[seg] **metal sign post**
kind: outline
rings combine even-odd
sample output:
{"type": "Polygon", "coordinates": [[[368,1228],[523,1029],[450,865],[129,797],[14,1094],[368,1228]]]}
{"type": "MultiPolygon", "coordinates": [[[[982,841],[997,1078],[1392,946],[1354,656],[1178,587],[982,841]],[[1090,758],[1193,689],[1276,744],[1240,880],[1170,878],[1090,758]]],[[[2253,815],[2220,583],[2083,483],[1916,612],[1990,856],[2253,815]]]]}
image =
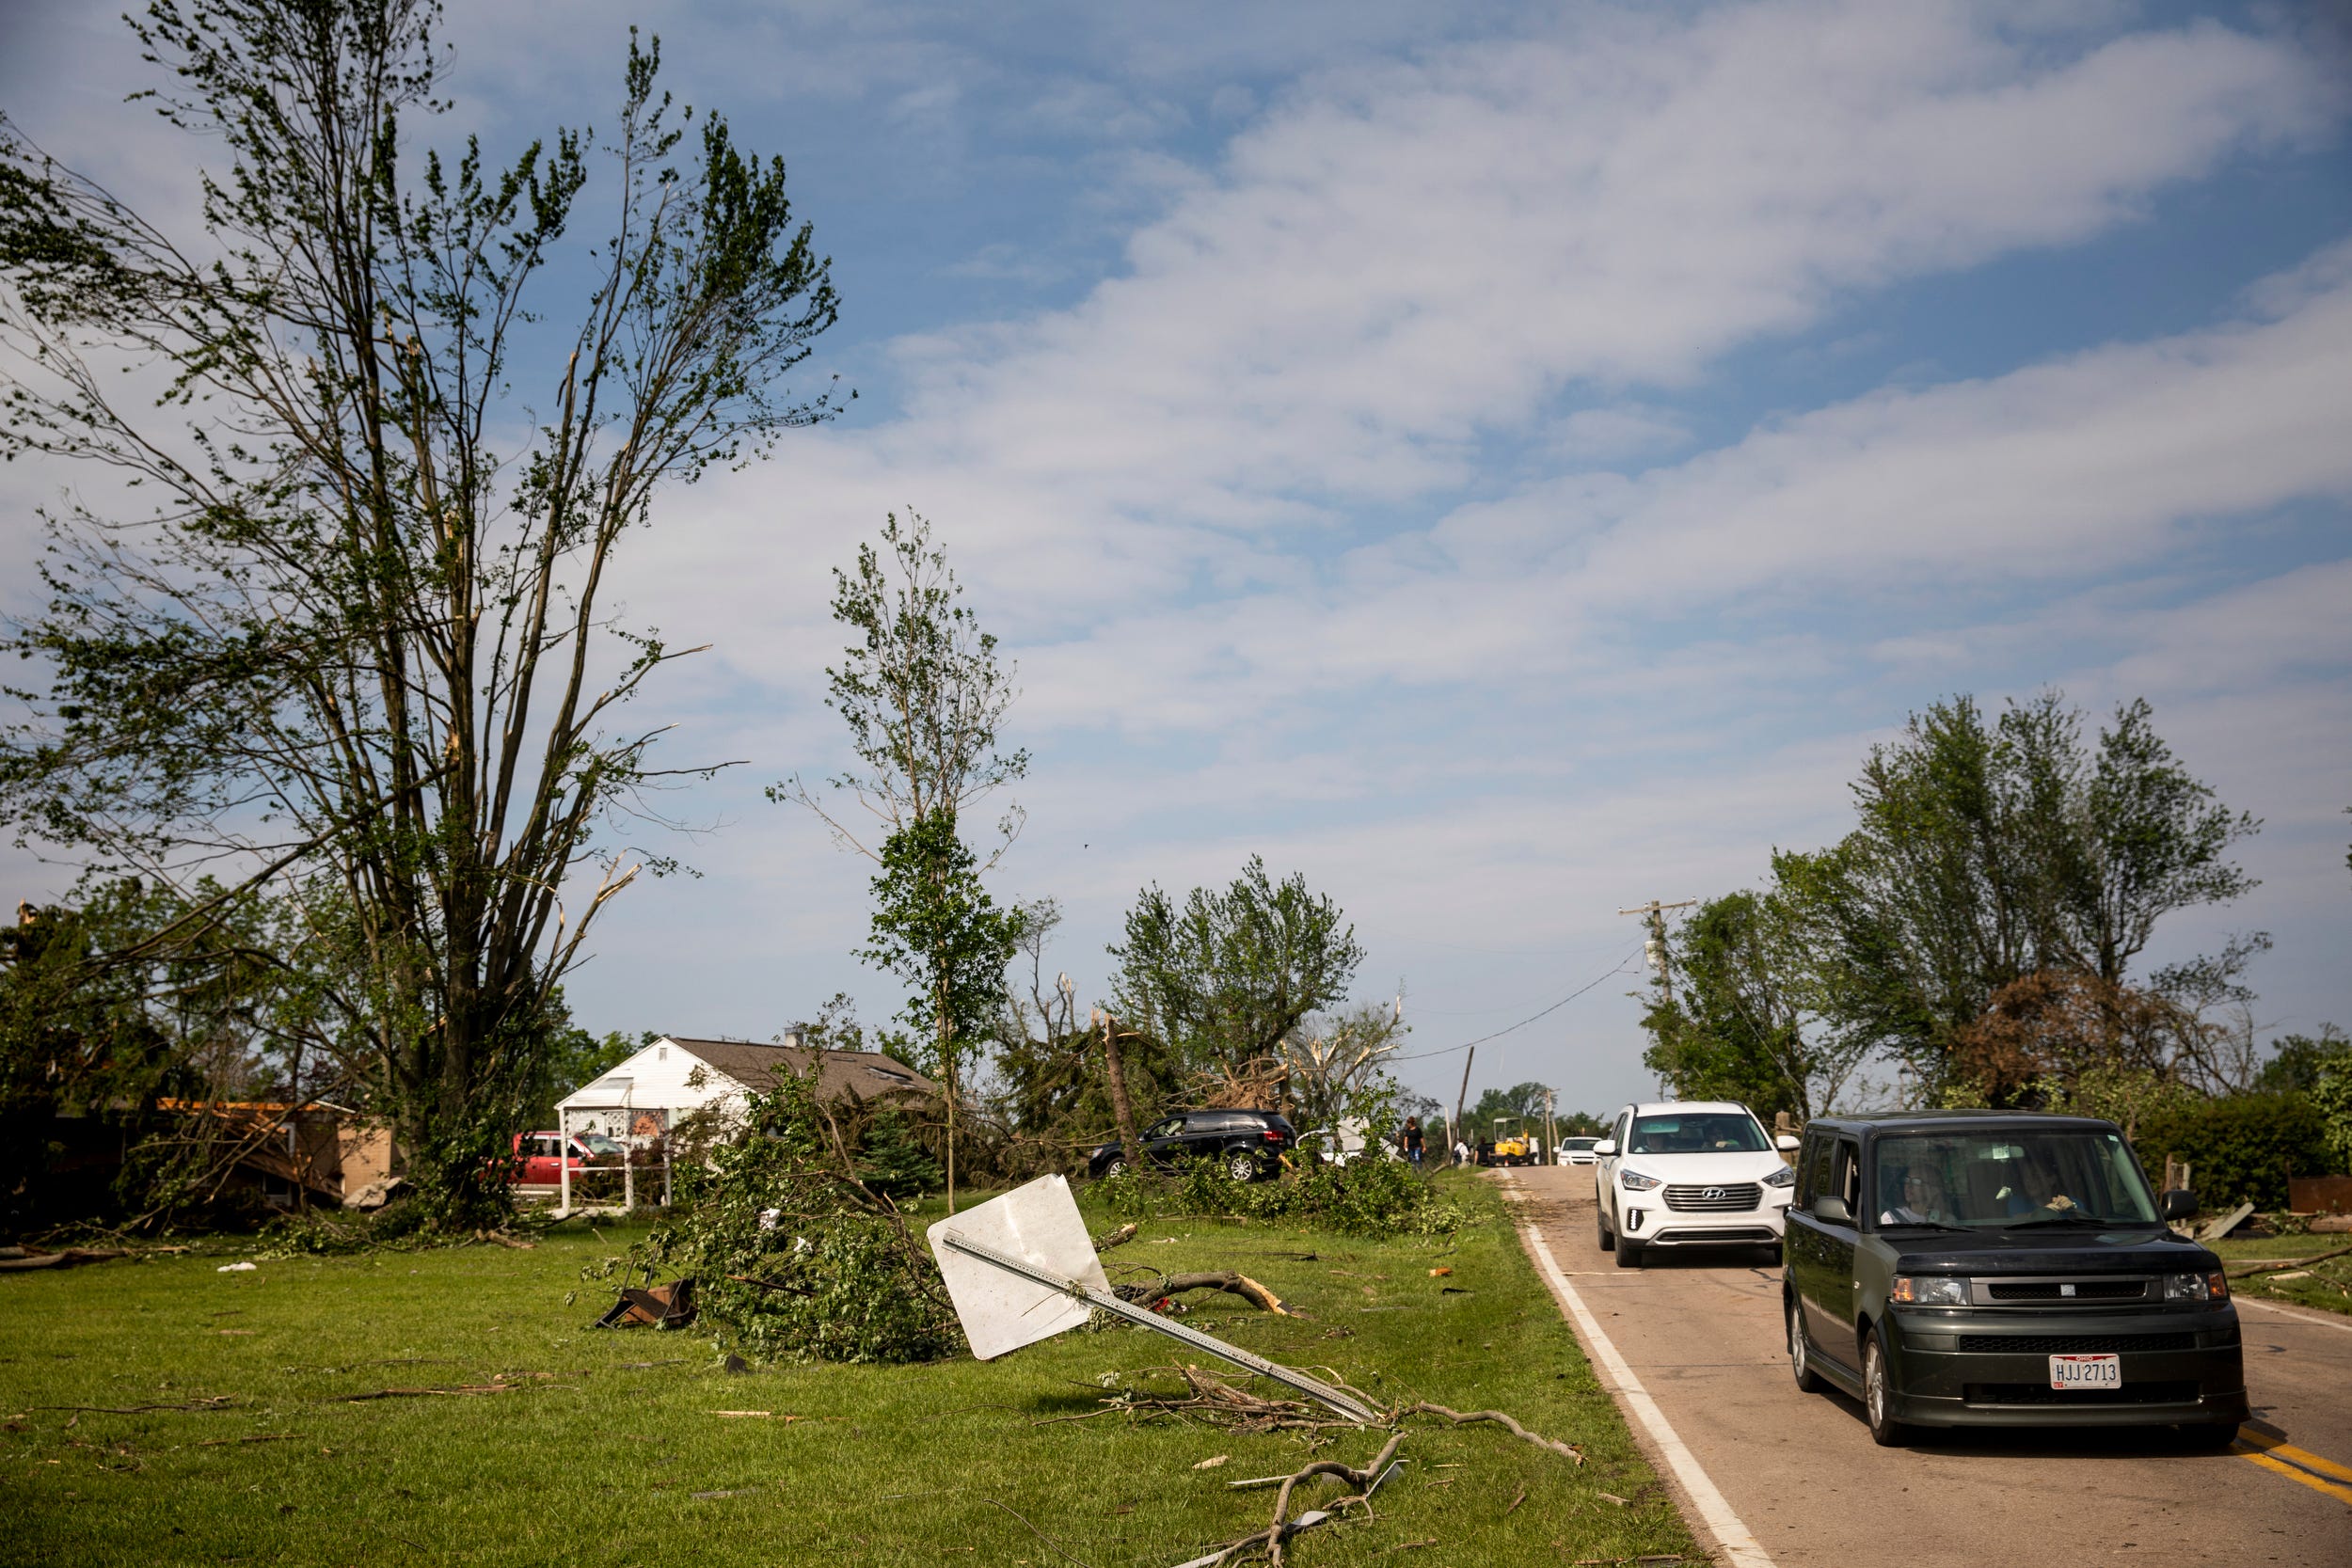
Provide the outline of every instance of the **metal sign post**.
{"type": "Polygon", "coordinates": [[[1109,1289],[1065,1180],[1057,1175],[1040,1179],[978,1207],[932,1225],[928,1233],[952,1300],[977,1358],[987,1360],[1059,1333],[1085,1321],[1089,1307],[1099,1308],[1291,1388],[1328,1407],[1354,1423],[1377,1424],[1378,1417],[1354,1398],[1313,1378],[1195,1330],[1117,1295],[1109,1289]],[[1009,1280],[1019,1280],[1028,1288],[1005,1289],[1009,1280]]]}

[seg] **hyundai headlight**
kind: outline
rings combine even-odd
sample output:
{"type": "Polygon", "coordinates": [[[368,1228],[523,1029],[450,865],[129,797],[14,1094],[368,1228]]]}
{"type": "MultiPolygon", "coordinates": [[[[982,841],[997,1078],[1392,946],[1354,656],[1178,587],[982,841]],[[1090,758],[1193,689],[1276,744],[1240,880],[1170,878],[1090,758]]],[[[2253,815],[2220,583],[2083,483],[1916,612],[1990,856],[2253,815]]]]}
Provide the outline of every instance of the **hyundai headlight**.
{"type": "Polygon", "coordinates": [[[1761,1179],[1764,1186],[1775,1188],[1785,1188],[1792,1186],[1795,1181],[1795,1172],[1785,1164],[1776,1167],[1761,1179]]]}
{"type": "Polygon", "coordinates": [[[2176,1301],[2222,1302],[2229,1300],[2227,1275],[2218,1270],[2209,1273],[2174,1274],[2164,1276],[2163,1294],[2165,1299],[2176,1301]]]}
{"type": "Polygon", "coordinates": [[[1891,1279],[1888,1294],[1889,1301],[1898,1304],[1918,1306],[1963,1306],[1968,1300],[1966,1283],[1963,1279],[1948,1276],[1914,1276],[1898,1275],[1891,1279]]]}
{"type": "Polygon", "coordinates": [[[1620,1181],[1629,1191],[1645,1191],[1657,1188],[1662,1183],[1660,1179],[1630,1170],[1620,1170],[1620,1181]]]}

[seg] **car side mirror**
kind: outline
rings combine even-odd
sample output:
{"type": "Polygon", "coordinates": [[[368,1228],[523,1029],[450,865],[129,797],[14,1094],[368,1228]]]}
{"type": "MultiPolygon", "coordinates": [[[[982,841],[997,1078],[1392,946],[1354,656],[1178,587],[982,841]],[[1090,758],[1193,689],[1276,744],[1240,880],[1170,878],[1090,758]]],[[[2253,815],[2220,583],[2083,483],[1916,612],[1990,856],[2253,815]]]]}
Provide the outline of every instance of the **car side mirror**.
{"type": "Polygon", "coordinates": [[[1592,1151],[1596,1156],[1607,1157],[1615,1155],[1618,1151],[1615,1142],[1611,1139],[1602,1139],[1594,1145],[1592,1151]]]}
{"type": "Polygon", "coordinates": [[[1810,1211],[1814,1218],[1828,1224],[1848,1225],[1852,1224],[1852,1217],[1844,1197],[1835,1195],[1822,1195],[1814,1199],[1810,1211]]]}
{"type": "Polygon", "coordinates": [[[1795,1152],[1801,1148],[1801,1139],[1793,1134],[1782,1133],[1776,1135],[1774,1140],[1775,1148],[1782,1152],[1795,1152]]]}
{"type": "Polygon", "coordinates": [[[2193,1192],[2182,1189],[2172,1189],[2163,1193],[2160,1199],[2162,1218],[2168,1222],[2193,1218],[2198,1211],[2198,1203],[2193,1192]]]}

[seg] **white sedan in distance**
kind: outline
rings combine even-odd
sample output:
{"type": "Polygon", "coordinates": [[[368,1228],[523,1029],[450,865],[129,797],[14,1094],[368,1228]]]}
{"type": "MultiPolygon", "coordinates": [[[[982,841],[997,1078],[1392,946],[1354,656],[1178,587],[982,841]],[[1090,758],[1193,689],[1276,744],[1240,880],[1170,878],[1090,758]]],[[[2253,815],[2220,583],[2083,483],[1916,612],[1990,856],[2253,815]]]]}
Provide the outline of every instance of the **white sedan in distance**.
{"type": "Polygon", "coordinates": [[[1731,1102],[1658,1102],[1626,1106],[1594,1148],[1599,1246],[1614,1252],[1618,1267],[1638,1268],[1649,1247],[1779,1246],[1795,1176],[1781,1152],[1799,1148],[1795,1136],[1772,1137],[1746,1106],[1731,1102]]]}

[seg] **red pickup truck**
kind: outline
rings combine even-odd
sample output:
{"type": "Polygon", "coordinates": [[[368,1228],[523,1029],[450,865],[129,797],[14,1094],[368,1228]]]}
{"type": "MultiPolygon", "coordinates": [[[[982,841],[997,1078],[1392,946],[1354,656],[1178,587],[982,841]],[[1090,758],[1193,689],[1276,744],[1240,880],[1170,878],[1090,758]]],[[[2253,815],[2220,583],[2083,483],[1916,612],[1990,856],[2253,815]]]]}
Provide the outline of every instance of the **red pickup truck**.
{"type": "Polygon", "coordinates": [[[516,1134],[510,1181],[520,1184],[555,1186],[561,1182],[563,1168],[567,1165],[575,1173],[599,1165],[610,1166],[622,1164],[627,1152],[618,1141],[598,1133],[572,1133],[569,1149],[558,1159],[564,1140],[561,1132],[547,1131],[516,1134]]]}

